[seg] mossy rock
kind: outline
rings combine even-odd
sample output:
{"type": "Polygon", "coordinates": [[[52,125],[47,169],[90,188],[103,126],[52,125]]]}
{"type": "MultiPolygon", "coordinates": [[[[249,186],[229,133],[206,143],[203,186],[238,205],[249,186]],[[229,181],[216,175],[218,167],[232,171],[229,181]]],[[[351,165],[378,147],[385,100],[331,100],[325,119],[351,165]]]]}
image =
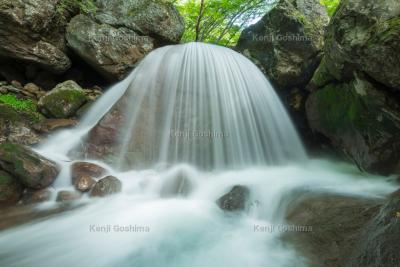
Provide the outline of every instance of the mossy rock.
{"type": "Polygon", "coordinates": [[[41,189],[51,185],[58,175],[59,173],[59,166],[55,163],[41,156],[27,147],[16,144],[8,143],[0,144],[0,168],[6,171],[19,179],[21,183],[27,187],[34,189],[41,189]]]}
{"type": "Polygon", "coordinates": [[[18,179],[13,177],[7,173],[1,170],[0,171],[0,207],[2,207],[14,204],[18,202],[22,194],[23,188],[21,184],[18,179]]]}
{"type": "Polygon", "coordinates": [[[368,171],[377,172],[384,174],[389,174],[396,171],[396,167],[400,162],[400,137],[398,133],[400,132],[400,108],[391,95],[380,89],[360,75],[356,75],[355,79],[349,83],[335,84],[330,84],[319,90],[311,94],[307,101],[306,106],[308,120],[310,125],[313,130],[321,133],[331,140],[333,145],[343,151],[359,164],[360,167],[368,171]]]}
{"type": "Polygon", "coordinates": [[[85,94],[82,88],[78,84],[71,80],[62,83],[58,85],[39,100],[39,105],[43,110],[43,111],[51,117],[55,118],[62,119],[68,118],[74,116],[81,106],[82,106],[86,103],[87,99],[85,94]]]}

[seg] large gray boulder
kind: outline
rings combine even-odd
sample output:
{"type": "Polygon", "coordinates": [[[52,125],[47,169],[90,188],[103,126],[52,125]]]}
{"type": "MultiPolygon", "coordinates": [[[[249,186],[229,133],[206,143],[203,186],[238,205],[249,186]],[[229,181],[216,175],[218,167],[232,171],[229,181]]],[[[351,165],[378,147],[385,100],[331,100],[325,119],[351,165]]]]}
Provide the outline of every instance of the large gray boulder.
{"type": "Polygon", "coordinates": [[[310,125],[313,130],[323,134],[331,140],[335,147],[344,152],[363,170],[388,174],[400,171],[400,107],[393,96],[378,87],[361,76],[347,83],[330,84],[311,94],[308,99],[306,105],[307,115],[310,125]]]}
{"type": "Polygon", "coordinates": [[[114,27],[103,23],[99,23],[84,15],[78,15],[72,19],[68,25],[66,37],[70,48],[85,61],[101,74],[110,80],[121,80],[134,68],[135,64],[147,54],[154,49],[154,42],[153,38],[146,36],[141,36],[131,29],[124,27],[114,27]]]}
{"type": "Polygon", "coordinates": [[[321,59],[321,54],[324,44],[324,35],[325,29],[329,22],[329,18],[324,7],[320,4],[318,0],[280,0],[276,6],[270,11],[256,24],[251,26],[243,31],[237,45],[237,49],[243,53],[262,67],[270,80],[280,88],[289,88],[302,85],[307,84],[311,78],[321,59]]]}
{"type": "Polygon", "coordinates": [[[60,73],[64,72],[70,68],[71,64],[70,60],[65,53],[66,49],[65,39],[63,35],[63,26],[59,19],[59,14],[57,14],[57,0],[2,0],[0,3],[0,57],[15,59],[37,64],[50,71],[56,73],[60,73]]]}
{"type": "Polygon", "coordinates": [[[141,35],[150,36],[162,41],[176,43],[180,41],[184,31],[184,21],[174,6],[166,1],[154,0],[98,0],[97,5],[99,9],[96,16],[96,19],[103,23],[111,25],[115,27],[124,27],[133,30],[141,35]]]}
{"type": "Polygon", "coordinates": [[[328,28],[325,49],[324,48],[325,56],[323,62],[314,76],[311,84],[313,88],[322,86],[334,80],[342,81],[351,78],[355,70],[364,72],[374,80],[391,88],[400,89],[400,59],[398,55],[400,51],[400,2],[396,0],[343,0],[333,18],[328,28]]]}

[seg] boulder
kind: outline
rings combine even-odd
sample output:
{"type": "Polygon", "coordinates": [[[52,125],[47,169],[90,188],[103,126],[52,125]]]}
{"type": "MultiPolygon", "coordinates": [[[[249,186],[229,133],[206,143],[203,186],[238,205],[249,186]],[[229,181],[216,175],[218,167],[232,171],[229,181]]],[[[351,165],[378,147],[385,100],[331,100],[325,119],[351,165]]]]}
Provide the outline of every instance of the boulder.
{"type": "Polygon", "coordinates": [[[123,79],[132,70],[136,63],[148,53],[154,49],[154,42],[152,38],[138,35],[135,31],[125,27],[114,27],[107,24],[99,23],[84,15],[78,15],[72,19],[68,25],[66,37],[67,38],[69,47],[85,61],[106,78],[113,81],[123,79]]]}
{"type": "Polygon", "coordinates": [[[379,212],[367,226],[363,231],[361,237],[356,244],[354,252],[346,263],[346,264],[341,265],[347,267],[362,267],[366,266],[371,267],[379,267],[383,266],[388,267],[395,267],[400,266],[400,239],[400,191],[398,191],[392,195],[379,212]]]}
{"type": "Polygon", "coordinates": [[[108,176],[98,181],[93,188],[90,195],[92,197],[103,197],[114,194],[119,193],[122,189],[122,184],[120,180],[115,177],[111,176],[108,176]]]}
{"type": "Polygon", "coordinates": [[[0,145],[0,168],[1,168],[13,176],[19,179],[24,186],[34,189],[42,189],[47,187],[53,183],[60,171],[59,165],[43,157],[27,147],[10,143],[5,143],[0,145]]]}
{"type": "Polygon", "coordinates": [[[22,194],[23,188],[19,180],[13,177],[7,173],[1,170],[0,171],[0,208],[6,206],[14,204],[16,204],[19,200],[22,194]]]}
{"type": "Polygon", "coordinates": [[[380,199],[328,194],[320,194],[307,192],[306,194],[299,194],[289,206],[286,215],[286,224],[291,225],[308,227],[311,231],[304,232],[300,231],[292,231],[286,232],[283,236],[283,240],[294,246],[300,254],[306,256],[307,261],[305,266],[316,267],[324,266],[331,267],[344,266],[351,256],[352,251],[357,243],[363,230],[371,219],[378,213],[385,199],[380,199]]]}
{"type": "Polygon", "coordinates": [[[76,180],[86,177],[97,178],[104,176],[107,172],[104,168],[96,164],[87,162],[74,162],[71,167],[72,178],[72,182],[75,184],[76,180]]]}
{"type": "Polygon", "coordinates": [[[96,15],[96,19],[104,23],[117,27],[124,27],[132,30],[141,35],[150,36],[165,42],[179,43],[185,28],[183,19],[174,6],[166,1],[152,0],[97,0],[98,11],[96,15]]]}
{"type": "Polygon", "coordinates": [[[87,175],[83,175],[76,179],[75,180],[74,185],[76,189],[77,190],[81,192],[86,192],[92,189],[96,182],[92,177],[87,175]]]}
{"type": "Polygon", "coordinates": [[[400,60],[398,56],[400,49],[400,2],[393,0],[354,0],[350,1],[341,1],[340,5],[333,18],[328,28],[324,51],[325,55],[323,63],[314,76],[311,87],[321,87],[327,84],[331,80],[335,79],[340,81],[344,81],[352,78],[355,70],[364,72],[374,80],[391,88],[400,89],[400,60]]]}
{"type": "Polygon", "coordinates": [[[395,173],[398,169],[400,161],[400,106],[390,94],[377,85],[370,82],[359,74],[355,79],[347,83],[337,84],[330,84],[319,90],[311,94],[307,101],[306,107],[308,120],[311,127],[314,131],[321,133],[331,140],[332,144],[352,159],[363,170],[385,174],[395,173]]]}
{"type": "Polygon", "coordinates": [[[63,32],[64,30],[63,24],[57,11],[57,0],[3,0],[0,4],[0,57],[10,58],[15,60],[19,60],[36,64],[54,73],[60,73],[64,72],[70,68],[71,64],[70,60],[65,53],[66,49],[66,44],[63,32]]]}
{"type": "Polygon", "coordinates": [[[329,22],[329,18],[324,7],[320,4],[318,0],[280,0],[274,8],[270,11],[257,23],[244,30],[241,35],[236,48],[263,68],[268,78],[279,88],[289,88],[307,84],[318,66],[322,56],[322,51],[324,44],[324,31],[329,22]]]}
{"type": "Polygon", "coordinates": [[[86,96],[82,88],[72,80],[69,80],[58,85],[41,98],[38,104],[43,111],[45,113],[54,118],[63,119],[69,118],[75,114],[79,108],[83,106],[87,102],[86,96]]]}
{"type": "Polygon", "coordinates": [[[78,192],[72,191],[59,191],[57,195],[56,201],[59,202],[69,202],[80,199],[82,196],[82,194],[78,192]]]}
{"type": "Polygon", "coordinates": [[[232,188],[229,192],[217,200],[217,203],[219,207],[223,210],[232,212],[233,211],[240,211],[244,210],[246,206],[246,202],[249,198],[250,192],[248,188],[244,186],[237,185],[232,188]]]}

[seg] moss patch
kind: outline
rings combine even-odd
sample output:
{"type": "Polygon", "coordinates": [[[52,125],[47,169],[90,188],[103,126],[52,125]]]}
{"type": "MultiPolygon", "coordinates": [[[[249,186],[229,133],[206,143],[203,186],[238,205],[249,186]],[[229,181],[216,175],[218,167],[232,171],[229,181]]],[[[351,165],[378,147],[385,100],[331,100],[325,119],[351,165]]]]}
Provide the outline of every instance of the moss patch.
{"type": "Polygon", "coordinates": [[[0,95],[0,118],[6,119],[12,121],[24,120],[28,119],[34,122],[38,122],[44,117],[39,113],[37,111],[37,106],[32,100],[28,99],[18,99],[15,95],[9,94],[4,95],[0,95]]]}

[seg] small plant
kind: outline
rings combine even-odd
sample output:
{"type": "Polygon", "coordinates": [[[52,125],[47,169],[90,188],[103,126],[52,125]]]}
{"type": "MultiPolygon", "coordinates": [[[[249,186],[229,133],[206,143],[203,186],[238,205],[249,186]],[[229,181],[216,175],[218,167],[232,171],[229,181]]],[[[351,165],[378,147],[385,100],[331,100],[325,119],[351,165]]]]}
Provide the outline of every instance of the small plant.
{"type": "Polygon", "coordinates": [[[331,18],[336,11],[340,3],[340,0],[320,0],[320,3],[326,7],[329,17],[330,16],[331,18]]]}
{"type": "Polygon", "coordinates": [[[88,14],[96,12],[97,8],[96,4],[95,4],[94,0],[61,0],[57,6],[57,10],[59,14],[63,14],[67,10],[71,10],[78,9],[81,13],[86,14],[88,14]]]}
{"type": "Polygon", "coordinates": [[[19,111],[31,113],[33,112],[37,112],[37,108],[33,101],[29,99],[25,100],[18,99],[15,95],[10,94],[6,94],[4,95],[0,95],[0,103],[3,103],[8,105],[19,111]]]}

